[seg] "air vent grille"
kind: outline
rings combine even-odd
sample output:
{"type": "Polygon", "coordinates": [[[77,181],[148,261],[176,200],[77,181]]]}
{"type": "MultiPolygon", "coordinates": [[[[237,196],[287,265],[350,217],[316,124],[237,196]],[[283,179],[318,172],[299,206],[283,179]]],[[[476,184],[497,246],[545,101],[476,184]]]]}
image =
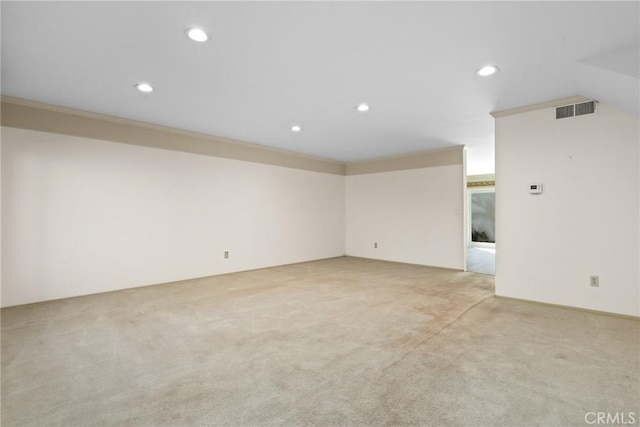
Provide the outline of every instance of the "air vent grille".
{"type": "Polygon", "coordinates": [[[556,110],[556,119],[560,119],[574,116],[574,105],[569,105],[567,106],[557,107],[556,110]]]}
{"type": "Polygon", "coordinates": [[[594,114],[596,111],[596,101],[592,101],[594,100],[575,104],[556,107],[556,119],[560,119],[590,114],[594,114]]]}
{"type": "Polygon", "coordinates": [[[578,116],[587,114],[591,114],[595,113],[595,101],[587,101],[589,102],[580,103],[575,105],[575,115],[578,116]]]}

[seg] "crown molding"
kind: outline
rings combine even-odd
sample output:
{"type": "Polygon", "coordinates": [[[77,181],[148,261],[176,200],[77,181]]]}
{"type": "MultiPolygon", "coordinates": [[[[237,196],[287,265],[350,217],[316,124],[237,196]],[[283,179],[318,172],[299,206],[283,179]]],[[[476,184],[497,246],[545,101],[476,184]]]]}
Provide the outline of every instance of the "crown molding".
{"type": "Polygon", "coordinates": [[[141,122],[28,100],[6,96],[1,96],[0,122],[2,126],[12,127],[136,145],[245,161],[339,175],[344,175],[346,165],[342,162],[244,142],[141,122]]]}
{"type": "Polygon", "coordinates": [[[95,139],[231,159],[338,175],[356,175],[459,164],[463,164],[464,146],[460,145],[405,154],[347,163],[244,142],[216,136],[207,135],[138,121],[7,96],[1,96],[0,122],[2,126],[95,139]]]}
{"type": "Polygon", "coordinates": [[[368,160],[347,163],[345,173],[347,176],[365,174],[434,167],[458,164],[463,165],[465,145],[458,145],[458,146],[428,150],[407,154],[379,158],[368,160]]]}

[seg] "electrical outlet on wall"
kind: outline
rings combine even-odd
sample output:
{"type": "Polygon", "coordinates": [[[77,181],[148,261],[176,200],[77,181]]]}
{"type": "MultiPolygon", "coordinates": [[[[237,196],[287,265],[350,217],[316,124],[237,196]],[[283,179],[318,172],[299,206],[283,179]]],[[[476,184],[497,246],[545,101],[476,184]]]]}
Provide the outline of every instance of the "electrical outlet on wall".
{"type": "Polygon", "coordinates": [[[229,251],[225,251],[224,254],[224,258],[227,259],[229,258],[229,251]]]}
{"type": "Polygon", "coordinates": [[[591,287],[599,287],[599,276],[595,275],[591,275],[590,278],[590,282],[589,282],[591,287]]]}
{"type": "Polygon", "coordinates": [[[374,242],[374,248],[378,248],[378,243],[376,242],[374,242]]]}

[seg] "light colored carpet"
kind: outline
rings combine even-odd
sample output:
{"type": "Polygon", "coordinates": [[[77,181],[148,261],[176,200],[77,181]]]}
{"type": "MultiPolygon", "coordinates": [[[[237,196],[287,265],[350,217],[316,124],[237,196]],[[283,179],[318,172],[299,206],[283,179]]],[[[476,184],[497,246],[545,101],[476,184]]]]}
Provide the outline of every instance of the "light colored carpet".
{"type": "Polygon", "coordinates": [[[639,411],[639,321],[493,298],[493,276],[346,257],[12,308],[2,310],[2,426],[198,425],[585,425],[584,416],[588,411],[639,411]]]}

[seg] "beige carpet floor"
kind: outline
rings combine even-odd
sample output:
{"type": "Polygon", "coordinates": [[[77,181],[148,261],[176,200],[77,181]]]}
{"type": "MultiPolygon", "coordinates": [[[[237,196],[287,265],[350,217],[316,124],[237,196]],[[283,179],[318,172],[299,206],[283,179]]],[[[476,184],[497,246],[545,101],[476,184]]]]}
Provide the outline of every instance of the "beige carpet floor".
{"type": "Polygon", "coordinates": [[[2,375],[1,380],[2,426],[68,426],[123,425],[128,426],[257,425],[382,425],[557,426],[584,425],[588,412],[635,413],[636,423],[640,416],[639,321],[493,297],[493,276],[346,257],[11,308],[2,310],[2,375]]]}

